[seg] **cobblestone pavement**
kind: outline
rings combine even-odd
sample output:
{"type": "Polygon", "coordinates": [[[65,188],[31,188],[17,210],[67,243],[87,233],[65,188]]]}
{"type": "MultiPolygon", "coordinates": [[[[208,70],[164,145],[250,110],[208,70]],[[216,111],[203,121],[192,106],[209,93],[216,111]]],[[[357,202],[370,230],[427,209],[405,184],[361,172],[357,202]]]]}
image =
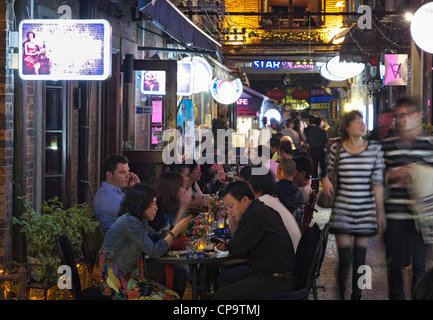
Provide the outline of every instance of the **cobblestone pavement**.
{"type": "MultiPolygon", "coordinates": [[[[370,240],[367,252],[366,264],[370,266],[372,271],[372,289],[363,289],[362,300],[388,300],[386,265],[385,256],[385,249],[382,235],[379,234],[370,240]]],[[[336,274],[338,266],[338,252],[334,234],[329,234],[326,254],[322,265],[318,282],[318,300],[334,300],[338,299],[338,290],[336,280],[336,274]]],[[[317,212],[314,213],[312,224],[317,223],[321,229],[329,219],[330,213],[330,209],[324,209],[316,206],[317,212]]],[[[410,297],[408,284],[411,277],[411,269],[405,269],[404,273],[406,285],[406,291],[407,297],[410,297]]],[[[349,272],[346,294],[346,299],[350,299],[351,289],[351,272],[349,272]]]]}

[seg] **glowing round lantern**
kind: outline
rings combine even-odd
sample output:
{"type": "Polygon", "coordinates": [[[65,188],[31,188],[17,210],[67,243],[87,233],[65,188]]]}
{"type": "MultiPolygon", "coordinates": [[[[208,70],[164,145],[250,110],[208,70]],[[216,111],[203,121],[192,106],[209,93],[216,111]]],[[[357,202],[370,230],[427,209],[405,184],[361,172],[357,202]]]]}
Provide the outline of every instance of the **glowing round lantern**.
{"type": "Polygon", "coordinates": [[[296,89],[292,91],[292,98],[296,100],[307,100],[309,98],[309,94],[308,90],[302,89],[296,89]]]}
{"type": "Polygon", "coordinates": [[[275,100],[281,100],[285,98],[286,96],[286,92],[283,90],[276,88],[272,89],[267,92],[267,95],[270,99],[275,100]]]}
{"type": "Polygon", "coordinates": [[[360,74],[364,71],[365,67],[365,63],[359,63],[340,61],[340,56],[335,56],[327,62],[326,67],[330,74],[334,76],[339,78],[348,79],[356,76],[360,74]]]}
{"type": "Polygon", "coordinates": [[[433,3],[429,2],[419,8],[415,13],[412,19],[410,28],[413,41],[423,50],[430,53],[433,53],[433,39],[429,36],[429,32],[433,27],[433,19],[431,18],[431,14],[433,10],[433,3]]]}

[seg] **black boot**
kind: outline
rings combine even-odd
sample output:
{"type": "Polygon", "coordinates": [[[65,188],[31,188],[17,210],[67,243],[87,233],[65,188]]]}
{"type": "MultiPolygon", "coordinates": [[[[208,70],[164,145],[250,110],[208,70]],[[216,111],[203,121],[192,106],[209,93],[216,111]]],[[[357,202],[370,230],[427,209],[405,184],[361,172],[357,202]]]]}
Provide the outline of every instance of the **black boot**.
{"type": "Polygon", "coordinates": [[[337,280],[339,292],[339,299],[341,300],[345,300],[346,282],[350,266],[351,266],[352,260],[352,247],[345,247],[343,248],[338,248],[339,260],[338,272],[337,276],[337,280]]]}
{"type": "Polygon", "coordinates": [[[351,300],[361,300],[362,289],[359,287],[358,283],[359,279],[362,274],[358,273],[358,268],[363,265],[365,265],[367,248],[365,247],[355,245],[354,248],[354,255],[353,253],[354,259],[353,267],[352,284],[352,291],[351,300]]]}

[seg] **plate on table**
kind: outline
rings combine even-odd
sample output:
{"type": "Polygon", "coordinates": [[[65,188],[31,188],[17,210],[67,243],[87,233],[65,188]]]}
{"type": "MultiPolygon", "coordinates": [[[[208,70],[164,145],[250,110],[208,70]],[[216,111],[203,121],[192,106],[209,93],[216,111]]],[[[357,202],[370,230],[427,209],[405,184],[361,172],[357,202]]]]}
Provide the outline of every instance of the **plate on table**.
{"type": "Polygon", "coordinates": [[[170,251],[166,254],[169,256],[173,256],[174,257],[182,255],[186,255],[187,251],[185,250],[178,250],[174,251],[170,251]]]}

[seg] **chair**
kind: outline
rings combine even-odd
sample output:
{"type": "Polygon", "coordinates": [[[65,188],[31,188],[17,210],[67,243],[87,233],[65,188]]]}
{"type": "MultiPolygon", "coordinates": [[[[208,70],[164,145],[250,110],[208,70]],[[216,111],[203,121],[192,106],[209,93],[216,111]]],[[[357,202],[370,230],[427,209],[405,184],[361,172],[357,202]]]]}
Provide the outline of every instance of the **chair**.
{"type": "Polygon", "coordinates": [[[311,268],[306,287],[311,289],[313,296],[313,300],[318,300],[317,285],[317,280],[319,279],[320,275],[321,266],[323,262],[326,252],[327,245],[329,233],[329,221],[320,232],[320,236],[313,264],[311,268]]]}
{"type": "Polygon", "coordinates": [[[66,234],[57,237],[57,243],[60,251],[60,255],[62,263],[69,266],[71,268],[72,276],[71,274],[72,280],[72,290],[71,290],[75,300],[110,300],[110,298],[102,293],[99,286],[94,286],[81,290],[80,280],[78,271],[76,267],[76,260],[73,248],[66,234]]]}
{"type": "Polygon", "coordinates": [[[317,224],[308,227],[302,235],[296,253],[296,260],[297,266],[295,291],[277,293],[273,293],[261,295],[254,298],[256,300],[308,300],[310,294],[312,291],[314,300],[318,300],[317,289],[317,281],[320,275],[320,269],[325,255],[329,231],[329,224],[327,223],[321,231],[317,224]]]}
{"type": "Polygon", "coordinates": [[[301,220],[299,224],[300,228],[300,229],[302,233],[308,228],[313,217],[314,212],[318,212],[315,208],[315,204],[317,199],[317,193],[314,191],[312,191],[308,203],[307,202],[303,208],[302,222],[301,220]]]}

